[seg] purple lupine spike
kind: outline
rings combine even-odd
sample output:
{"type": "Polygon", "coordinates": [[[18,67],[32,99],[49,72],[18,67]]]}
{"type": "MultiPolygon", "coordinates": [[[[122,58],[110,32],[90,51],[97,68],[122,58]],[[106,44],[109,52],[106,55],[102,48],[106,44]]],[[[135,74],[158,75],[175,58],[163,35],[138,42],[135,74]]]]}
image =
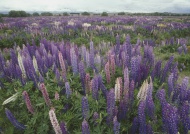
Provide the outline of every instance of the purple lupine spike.
{"type": "Polygon", "coordinates": [[[118,116],[118,108],[119,107],[115,106],[113,112],[113,117],[118,116]]]}
{"type": "Polygon", "coordinates": [[[110,66],[108,61],[105,66],[105,70],[107,83],[110,83],[110,66]]]}
{"type": "Polygon", "coordinates": [[[77,74],[78,72],[78,66],[76,54],[74,49],[73,46],[70,50],[71,60],[72,69],[74,74],[77,74]]]}
{"type": "Polygon", "coordinates": [[[137,75],[138,71],[138,59],[136,57],[132,57],[131,62],[131,72],[130,77],[131,75],[131,80],[135,80],[133,81],[136,82],[136,80],[138,73],[137,75]]]}
{"type": "Polygon", "coordinates": [[[103,83],[102,76],[100,75],[99,74],[98,79],[99,87],[101,90],[105,98],[107,97],[107,92],[108,92],[104,84],[103,83]]]}
{"type": "Polygon", "coordinates": [[[59,84],[60,78],[60,73],[58,69],[56,69],[55,74],[56,79],[59,84]]]}
{"type": "Polygon", "coordinates": [[[82,123],[82,134],[90,134],[89,126],[87,121],[84,119],[82,123]]]}
{"type": "Polygon", "coordinates": [[[187,88],[188,90],[188,85],[189,77],[185,77],[182,81],[181,87],[179,91],[179,97],[181,105],[184,101],[188,100],[188,92],[187,88]]]}
{"type": "Polygon", "coordinates": [[[155,66],[154,71],[155,71],[154,74],[155,77],[160,78],[161,71],[162,61],[158,61],[155,66]]]}
{"type": "Polygon", "coordinates": [[[113,55],[111,55],[110,65],[111,71],[111,75],[114,76],[115,74],[115,56],[113,55]]]}
{"type": "Polygon", "coordinates": [[[155,107],[152,96],[153,89],[153,85],[151,77],[150,79],[150,85],[149,83],[148,88],[146,100],[146,106],[148,115],[153,119],[154,119],[155,107]]]}
{"type": "Polygon", "coordinates": [[[157,97],[161,103],[162,104],[164,104],[166,101],[165,97],[166,95],[165,90],[163,89],[159,90],[157,92],[157,97]]]}
{"type": "Polygon", "coordinates": [[[85,75],[84,64],[81,60],[79,64],[79,69],[80,77],[82,85],[83,91],[85,91],[85,75]]]}
{"type": "Polygon", "coordinates": [[[139,126],[139,133],[142,134],[146,134],[146,118],[145,111],[146,103],[143,101],[141,101],[138,107],[138,112],[139,126]]]}
{"type": "Polygon", "coordinates": [[[22,130],[26,129],[26,126],[25,126],[17,121],[13,114],[12,115],[11,111],[6,108],[5,107],[5,112],[7,117],[12,124],[18,129],[22,130]]]}
{"type": "Polygon", "coordinates": [[[174,59],[174,56],[171,56],[167,63],[166,63],[162,72],[161,80],[162,84],[165,80],[168,73],[172,66],[172,63],[174,59]]]}
{"type": "Polygon", "coordinates": [[[153,134],[154,133],[152,128],[150,124],[149,123],[146,127],[146,130],[147,134],[153,134]]]}
{"type": "Polygon", "coordinates": [[[88,94],[90,93],[91,87],[90,74],[88,72],[85,77],[85,93],[88,94]]]}
{"type": "Polygon", "coordinates": [[[110,89],[110,90],[107,94],[107,115],[108,113],[107,118],[107,122],[109,125],[111,121],[112,123],[113,119],[113,112],[115,105],[115,96],[114,89],[110,89]]]}
{"type": "Polygon", "coordinates": [[[180,114],[180,118],[182,122],[183,126],[184,134],[187,134],[190,127],[190,120],[189,113],[190,107],[188,103],[189,102],[184,102],[182,106],[180,107],[179,108],[180,114]]]}
{"type": "Polygon", "coordinates": [[[129,90],[129,72],[127,66],[124,70],[124,92],[129,90]]]}
{"type": "Polygon", "coordinates": [[[115,53],[118,54],[120,49],[120,38],[118,34],[116,37],[116,42],[115,53]]]}
{"type": "Polygon", "coordinates": [[[174,81],[174,77],[173,73],[171,73],[168,78],[168,93],[170,97],[172,92],[173,92],[174,88],[174,83],[173,79],[174,81]]]}
{"type": "Polygon", "coordinates": [[[92,40],[90,43],[90,53],[89,57],[90,65],[91,68],[94,68],[94,48],[92,40]]]}
{"type": "Polygon", "coordinates": [[[64,121],[63,120],[60,124],[60,129],[61,127],[62,134],[68,134],[67,129],[67,128],[64,121]]]}
{"type": "Polygon", "coordinates": [[[28,93],[25,91],[24,90],[22,94],[27,107],[28,111],[33,114],[34,114],[34,110],[29,97],[28,93]]]}
{"type": "Polygon", "coordinates": [[[99,114],[96,112],[94,112],[93,116],[93,120],[95,123],[96,126],[98,123],[98,121],[97,121],[99,118],[99,114]]]}
{"type": "Polygon", "coordinates": [[[69,82],[65,82],[65,86],[67,98],[69,98],[72,93],[71,89],[70,88],[69,82]]]}
{"type": "Polygon", "coordinates": [[[132,126],[130,132],[131,134],[135,134],[138,130],[139,126],[139,122],[138,117],[135,117],[133,120],[132,126]]]}
{"type": "Polygon", "coordinates": [[[129,95],[129,97],[131,105],[132,105],[134,100],[134,96],[135,84],[133,80],[130,82],[129,95]]]}
{"type": "Polygon", "coordinates": [[[51,103],[50,97],[49,99],[49,95],[45,86],[44,83],[41,83],[39,86],[40,89],[42,93],[44,99],[47,105],[49,106],[53,105],[51,103]]]}
{"type": "Polygon", "coordinates": [[[87,119],[89,115],[89,110],[88,99],[87,98],[83,96],[82,99],[82,112],[83,118],[87,119]]]}
{"type": "Polygon", "coordinates": [[[92,80],[91,84],[92,88],[92,95],[93,99],[98,100],[98,86],[99,88],[98,78],[96,75],[92,80]]]}
{"type": "Polygon", "coordinates": [[[119,134],[120,130],[120,124],[117,120],[117,116],[115,116],[113,120],[113,123],[114,127],[113,128],[114,134],[119,134]]]}
{"type": "Polygon", "coordinates": [[[44,83],[44,79],[42,75],[41,74],[40,72],[39,74],[39,78],[38,78],[40,83],[44,83]]]}
{"type": "Polygon", "coordinates": [[[170,134],[177,134],[178,130],[177,129],[178,116],[177,115],[177,109],[166,102],[166,103],[162,105],[162,111],[163,125],[165,129],[166,132],[170,134]]]}

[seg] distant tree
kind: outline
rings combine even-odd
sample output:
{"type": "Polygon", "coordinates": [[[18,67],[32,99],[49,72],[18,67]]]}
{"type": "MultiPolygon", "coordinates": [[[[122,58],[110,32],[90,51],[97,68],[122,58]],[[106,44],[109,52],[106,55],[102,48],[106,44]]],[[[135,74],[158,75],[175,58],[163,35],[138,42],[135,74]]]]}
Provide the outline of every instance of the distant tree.
{"type": "Polygon", "coordinates": [[[104,12],[100,15],[103,16],[108,16],[108,13],[106,12],[104,12]]]}
{"type": "Polygon", "coordinates": [[[52,16],[54,15],[50,12],[45,12],[41,13],[41,16],[52,16]]]}
{"type": "Polygon", "coordinates": [[[24,11],[19,11],[11,10],[8,15],[10,17],[27,17],[29,14],[24,11]]]}
{"type": "Polygon", "coordinates": [[[36,16],[40,16],[38,12],[35,12],[31,15],[36,16]]]}
{"type": "Polygon", "coordinates": [[[125,15],[125,12],[119,12],[118,15],[125,15]]]}
{"type": "Polygon", "coordinates": [[[66,11],[65,13],[64,11],[63,16],[69,16],[69,15],[66,11]]]}
{"type": "Polygon", "coordinates": [[[91,15],[90,14],[89,12],[83,12],[82,15],[87,16],[91,15]]]}

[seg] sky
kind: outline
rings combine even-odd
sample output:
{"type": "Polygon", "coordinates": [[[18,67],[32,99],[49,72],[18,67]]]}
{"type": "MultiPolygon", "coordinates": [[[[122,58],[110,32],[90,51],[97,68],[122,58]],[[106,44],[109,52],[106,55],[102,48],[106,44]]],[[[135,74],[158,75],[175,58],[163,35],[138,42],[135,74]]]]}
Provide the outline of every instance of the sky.
{"type": "Polygon", "coordinates": [[[190,13],[190,0],[0,0],[0,11],[20,10],[31,11],[60,11],[73,12],[80,11],[97,12],[101,12],[105,11],[110,12],[122,12],[120,11],[129,12],[134,12],[132,13],[141,12],[147,13],[150,12],[163,12],[184,13],[190,13]]]}

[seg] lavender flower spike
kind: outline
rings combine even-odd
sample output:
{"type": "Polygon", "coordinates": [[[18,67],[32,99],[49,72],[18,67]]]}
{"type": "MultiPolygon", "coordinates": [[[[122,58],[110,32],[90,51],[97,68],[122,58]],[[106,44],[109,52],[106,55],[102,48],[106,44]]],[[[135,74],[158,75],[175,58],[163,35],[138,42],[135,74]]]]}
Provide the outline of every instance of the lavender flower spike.
{"type": "Polygon", "coordinates": [[[14,126],[18,129],[22,130],[26,129],[26,126],[25,126],[17,121],[16,119],[11,112],[11,111],[6,108],[5,111],[7,117],[14,126]]]}
{"type": "Polygon", "coordinates": [[[82,123],[82,134],[90,134],[89,126],[87,121],[84,119],[82,123]]]}

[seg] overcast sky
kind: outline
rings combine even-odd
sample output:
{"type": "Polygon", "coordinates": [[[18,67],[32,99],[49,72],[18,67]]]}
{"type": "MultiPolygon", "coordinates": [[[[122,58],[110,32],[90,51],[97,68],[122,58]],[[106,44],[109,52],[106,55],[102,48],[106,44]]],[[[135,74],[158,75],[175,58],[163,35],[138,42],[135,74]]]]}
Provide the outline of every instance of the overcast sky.
{"type": "Polygon", "coordinates": [[[0,11],[18,10],[33,11],[85,11],[100,12],[104,11],[113,12],[125,11],[126,12],[167,12],[186,13],[190,13],[190,0],[0,0],[0,11]]]}

